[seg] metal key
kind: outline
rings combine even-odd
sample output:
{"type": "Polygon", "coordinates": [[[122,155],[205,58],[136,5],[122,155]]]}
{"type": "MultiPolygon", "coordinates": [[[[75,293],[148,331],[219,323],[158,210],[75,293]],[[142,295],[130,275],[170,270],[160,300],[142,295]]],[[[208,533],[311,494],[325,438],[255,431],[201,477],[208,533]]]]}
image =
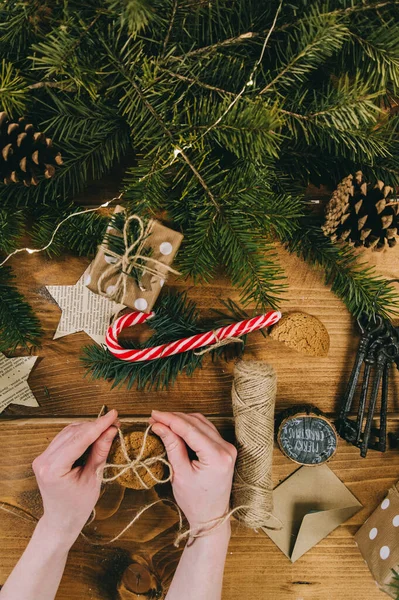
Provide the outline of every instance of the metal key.
{"type": "Polygon", "coordinates": [[[384,369],[382,380],[381,408],[380,425],[380,430],[378,448],[379,451],[384,452],[386,451],[387,439],[387,422],[388,400],[389,371],[392,361],[388,361],[384,369]]]}
{"type": "MultiPolygon", "coordinates": [[[[388,367],[399,355],[399,346],[395,339],[390,338],[393,340],[388,345],[384,345],[377,351],[376,360],[376,370],[371,392],[367,417],[366,424],[362,441],[360,448],[362,457],[366,457],[369,444],[369,442],[379,389],[383,378],[384,372],[386,372],[386,376],[382,392],[384,396],[382,400],[385,404],[385,411],[386,409],[387,397],[388,393],[387,386],[388,386],[387,375],[389,367],[388,367]]],[[[380,442],[381,440],[381,430],[380,432],[380,442]]],[[[385,424],[385,433],[386,431],[386,422],[385,424]]]]}
{"type": "Polygon", "coordinates": [[[366,356],[364,360],[365,366],[361,391],[360,394],[358,412],[356,423],[357,434],[354,444],[359,445],[361,441],[363,426],[364,415],[366,406],[368,393],[369,389],[371,370],[376,361],[376,352],[378,348],[380,348],[382,343],[380,339],[378,339],[371,343],[366,356]]]}
{"type": "MultiPolygon", "coordinates": [[[[347,440],[348,428],[353,430],[353,425],[348,422],[347,416],[351,409],[355,392],[358,382],[362,365],[367,355],[370,343],[379,335],[384,333],[386,325],[382,317],[377,314],[375,318],[375,322],[369,321],[364,327],[360,319],[358,319],[358,324],[361,331],[361,337],[357,353],[342,404],[337,424],[338,432],[347,440]]],[[[352,435],[357,433],[352,431],[352,435]]]]}

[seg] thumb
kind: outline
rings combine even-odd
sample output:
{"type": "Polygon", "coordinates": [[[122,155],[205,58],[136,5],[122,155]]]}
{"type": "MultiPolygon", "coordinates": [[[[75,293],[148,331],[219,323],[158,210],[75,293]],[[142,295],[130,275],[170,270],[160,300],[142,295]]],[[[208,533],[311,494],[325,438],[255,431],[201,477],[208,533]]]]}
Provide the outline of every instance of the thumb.
{"type": "Polygon", "coordinates": [[[191,463],[188,455],[186,446],[182,438],[176,434],[167,426],[161,423],[155,422],[152,427],[152,431],[161,438],[166,450],[167,456],[169,461],[172,466],[174,472],[178,473],[191,466],[191,463]]]}
{"type": "Polygon", "coordinates": [[[98,469],[104,467],[113,441],[118,430],[115,426],[111,426],[98,437],[98,438],[92,445],[89,457],[86,464],[86,468],[92,471],[97,472],[98,469]]]}

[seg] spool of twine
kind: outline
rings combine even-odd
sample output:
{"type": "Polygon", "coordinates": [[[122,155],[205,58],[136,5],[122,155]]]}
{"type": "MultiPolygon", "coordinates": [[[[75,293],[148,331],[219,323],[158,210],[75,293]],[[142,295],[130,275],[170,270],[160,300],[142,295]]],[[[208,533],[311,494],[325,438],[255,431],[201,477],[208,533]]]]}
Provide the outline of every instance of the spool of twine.
{"type": "Polygon", "coordinates": [[[268,525],[268,521],[272,518],[273,501],[272,494],[272,461],[274,438],[274,413],[277,385],[277,378],[272,366],[263,362],[253,361],[239,361],[235,367],[232,391],[232,403],[235,420],[235,430],[238,453],[232,491],[232,508],[238,507],[234,516],[247,526],[255,529],[268,525]]]}

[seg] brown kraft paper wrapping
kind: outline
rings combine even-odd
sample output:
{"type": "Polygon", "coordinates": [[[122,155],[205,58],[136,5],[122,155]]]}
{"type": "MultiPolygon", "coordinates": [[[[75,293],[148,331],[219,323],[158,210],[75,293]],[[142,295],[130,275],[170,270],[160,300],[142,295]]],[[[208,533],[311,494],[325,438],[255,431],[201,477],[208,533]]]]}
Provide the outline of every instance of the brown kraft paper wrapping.
{"type": "Polygon", "coordinates": [[[397,598],[399,591],[389,585],[393,580],[393,574],[392,569],[398,572],[399,566],[399,484],[397,483],[388,492],[386,497],[355,535],[355,540],[374,578],[381,589],[393,598],[397,598]]]}
{"type": "MultiPolygon", "coordinates": [[[[167,267],[171,265],[183,239],[183,235],[163,225],[158,221],[151,219],[148,223],[147,236],[143,244],[143,249],[152,249],[151,257],[163,264],[158,264],[148,261],[148,266],[158,271],[160,278],[144,270],[139,286],[133,277],[127,276],[126,294],[122,289],[118,302],[130,308],[149,313],[155,303],[168,275],[167,267]]],[[[92,262],[85,274],[85,281],[88,288],[95,293],[99,293],[98,285],[101,274],[111,265],[115,263],[116,259],[108,255],[102,244],[95,258],[92,262]]],[[[118,277],[118,272],[114,272],[102,284],[102,290],[112,292],[118,277]]],[[[120,233],[109,227],[108,233],[120,236],[120,233]]],[[[124,208],[118,205],[113,213],[124,211],[124,208]]]]}

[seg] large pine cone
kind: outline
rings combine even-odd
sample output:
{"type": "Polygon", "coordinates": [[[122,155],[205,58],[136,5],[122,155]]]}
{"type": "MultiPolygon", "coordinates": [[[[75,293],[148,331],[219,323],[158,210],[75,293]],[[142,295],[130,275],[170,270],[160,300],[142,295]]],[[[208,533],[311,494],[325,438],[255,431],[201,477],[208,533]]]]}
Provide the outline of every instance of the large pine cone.
{"type": "Polygon", "coordinates": [[[10,121],[5,112],[0,112],[0,176],[6,184],[22,182],[27,186],[39,184],[40,175],[50,179],[54,174],[56,166],[62,164],[61,154],[53,147],[52,140],[43,133],[36,131],[33,125],[22,118],[16,122],[10,121]]]}
{"type": "Polygon", "coordinates": [[[399,204],[392,196],[394,189],[380,181],[373,187],[364,180],[362,172],[358,171],[355,176],[350,175],[341,181],[326,207],[325,223],[322,228],[325,235],[330,237],[332,241],[343,240],[355,246],[363,246],[381,250],[385,246],[391,247],[396,245],[399,222],[398,212],[399,204]]]}

